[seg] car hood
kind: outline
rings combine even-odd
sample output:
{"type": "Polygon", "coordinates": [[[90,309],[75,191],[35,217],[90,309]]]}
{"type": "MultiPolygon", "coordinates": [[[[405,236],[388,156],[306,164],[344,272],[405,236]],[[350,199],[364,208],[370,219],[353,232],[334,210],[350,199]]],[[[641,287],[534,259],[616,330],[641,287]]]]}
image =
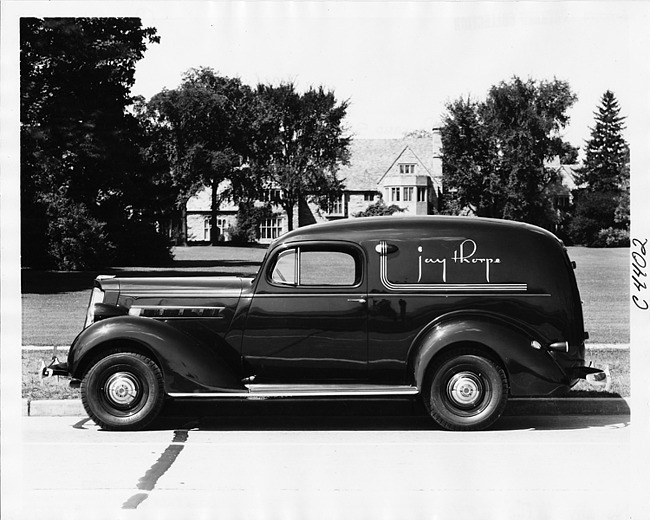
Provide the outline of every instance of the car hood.
{"type": "MultiPolygon", "coordinates": [[[[120,299],[125,297],[144,298],[239,298],[245,285],[249,286],[253,278],[213,276],[203,276],[199,277],[163,277],[113,278],[109,283],[119,291],[120,299]]],[[[102,280],[102,286],[109,285],[106,280],[102,280]]]]}

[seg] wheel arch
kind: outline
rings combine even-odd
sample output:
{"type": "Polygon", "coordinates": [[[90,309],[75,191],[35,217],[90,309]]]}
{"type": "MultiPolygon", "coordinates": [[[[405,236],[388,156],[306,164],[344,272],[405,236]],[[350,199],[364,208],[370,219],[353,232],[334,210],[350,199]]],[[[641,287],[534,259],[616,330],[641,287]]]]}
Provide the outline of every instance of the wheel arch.
{"type": "Polygon", "coordinates": [[[510,381],[510,376],[507,365],[502,357],[492,348],[484,343],[475,341],[465,340],[448,344],[436,351],[422,369],[422,373],[418,383],[418,388],[421,389],[424,382],[430,374],[431,371],[438,365],[440,361],[456,353],[462,352],[471,351],[494,362],[502,368],[506,374],[508,381],[510,381]]]}
{"type": "Polygon", "coordinates": [[[101,359],[113,353],[122,352],[129,352],[147,356],[161,368],[161,363],[153,349],[148,345],[132,338],[121,338],[117,339],[111,339],[97,344],[85,355],[81,357],[75,368],[75,378],[81,379],[85,376],[89,369],[101,359]]]}
{"type": "Polygon", "coordinates": [[[532,332],[500,316],[487,315],[483,313],[447,315],[433,322],[421,332],[414,343],[409,355],[408,363],[409,377],[421,392],[425,376],[432,362],[436,362],[450,351],[467,347],[475,348],[504,369],[507,378],[509,395],[516,396],[548,395],[560,388],[567,386],[567,377],[549,352],[532,348],[531,341],[537,338],[532,332]]]}
{"type": "Polygon", "coordinates": [[[510,386],[512,376],[510,363],[511,359],[519,357],[519,353],[530,343],[527,335],[517,327],[500,319],[495,319],[489,316],[468,314],[454,314],[439,318],[426,327],[417,338],[409,354],[408,368],[414,383],[420,391],[428,370],[440,360],[452,352],[467,349],[475,350],[502,367],[505,372],[510,386]]]}
{"type": "Polygon", "coordinates": [[[217,346],[204,344],[168,324],[149,318],[123,316],[102,320],[85,329],[75,340],[70,350],[68,361],[72,378],[80,380],[92,365],[112,351],[129,351],[147,356],[158,365],[164,375],[165,393],[213,391],[240,391],[245,390],[236,368],[231,366],[217,351],[217,346]]]}

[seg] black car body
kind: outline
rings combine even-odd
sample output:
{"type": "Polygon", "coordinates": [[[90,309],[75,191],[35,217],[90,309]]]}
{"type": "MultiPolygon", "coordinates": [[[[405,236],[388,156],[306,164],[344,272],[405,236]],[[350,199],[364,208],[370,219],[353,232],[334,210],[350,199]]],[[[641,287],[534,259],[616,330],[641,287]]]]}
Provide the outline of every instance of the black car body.
{"type": "Polygon", "coordinates": [[[50,372],[65,373],[82,389],[82,398],[89,415],[104,428],[124,429],[144,427],[157,416],[165,399],[202,398],[229,399],[257,397],[419,396],[438,424],[449,429],[485,429],[501,415],[509,396],[549,396],[565,391],[595,369],[586,367],[582,308],[573,268],[561,241],[543,229],[520,223],[468,217],[382,217],[346,220],[300,228],[281,237],[270,246],[258,274],[252,278],[222,277],[133,278],[99,277],[95,282],[85,328],[72,343],[67,363],[51,368],[50,372]]]}

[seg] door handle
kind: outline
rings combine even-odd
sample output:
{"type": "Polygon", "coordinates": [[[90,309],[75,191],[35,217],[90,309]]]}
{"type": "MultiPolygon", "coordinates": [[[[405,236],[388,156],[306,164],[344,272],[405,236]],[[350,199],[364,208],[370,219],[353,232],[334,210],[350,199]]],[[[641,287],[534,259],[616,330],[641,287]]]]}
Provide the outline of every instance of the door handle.
{"type": "Polygon", "coordinates": [[[348,298],[347,301],[353,303],[357,303],[364,304],[368,301],[366,299],[362,298],[348,298]]]}

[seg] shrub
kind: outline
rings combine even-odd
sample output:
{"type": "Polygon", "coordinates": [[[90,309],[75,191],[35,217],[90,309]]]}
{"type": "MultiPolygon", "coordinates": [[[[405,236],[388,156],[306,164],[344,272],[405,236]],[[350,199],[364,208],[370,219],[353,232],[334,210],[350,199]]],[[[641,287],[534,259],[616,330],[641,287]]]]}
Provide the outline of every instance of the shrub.
{"type": "Polygon", "coordinates": [[[387,206],[382,199],[369,206],[363,211],[357,213],[352,216],[357,217],[382,216],[390,216],[396,213],[404,212],[406,208],[402,208],[396,205],[387,206]]]}
{"type": "Polygon", "coordinates": [[[574,244],[593,246],[597,243],[600,231],[615,226],[614,216],[618,203],[618,194],[613,192],[593,192],[583,189],[575,191],[575,208],[573,216],[567,228],[567,232],[574,244]]]}
{"type": "Polygon", "coordinates": [[[593,243],[590,245],[593,247],[606,247],[610,248],[617,247],[629,247],[630,243],[629,231],[622,229],[611,228],[601,229],[593,243]]]}
{"type": "Polygon", "coordinates": [[[111,230],[111,237],[115,245],[114,266],[160,266],[169,265],[174,257],[171,252],[172,244],[171,240],[158,233],[153,224],[133,219],[128,219],[118,223],[115,229],[111,230]]]}
{"type": "Polygon", "coordinates": [[[43,199],[47,206],[46,214],[48,218],[47,229],[47,250],[43,254],[49,259],[48,266],[60,270],[84,270],[104,267],[110,264],[115,250],[114,246],[109,239],[106,230],[106,224],[92,217],[84,204],[72,201],[64,196],[52,195],[43,199]]]}

